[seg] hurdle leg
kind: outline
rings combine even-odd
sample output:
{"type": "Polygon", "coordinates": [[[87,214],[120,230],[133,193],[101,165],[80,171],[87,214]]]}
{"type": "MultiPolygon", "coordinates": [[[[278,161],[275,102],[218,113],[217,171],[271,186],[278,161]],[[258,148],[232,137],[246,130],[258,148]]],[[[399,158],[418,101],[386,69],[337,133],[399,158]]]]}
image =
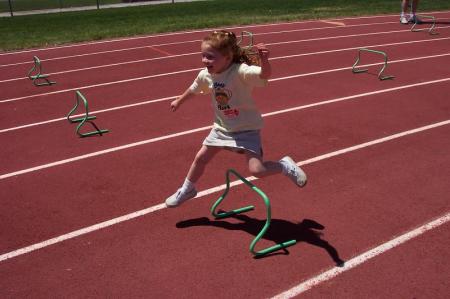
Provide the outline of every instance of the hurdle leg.
{"type": "Polygon", "coordinates": [[[383,66],[379,72],[378,75],[379,80],[385,80],[394,78],[394,76],[388,75],[383,75],[383,73],[387,66],[388,58],[386,53],[381,51],[374,50],[365,48],[361,48],[359,49],[358,50],[358,55],[356,60],[352,67],[352,71],[353,73],[357,73],[368,72],[368,69],[357,68],[359,61],[360,63],[361,57],[361,53],[364,52],[368,52],[378,54],[383,56],[384,58],[384,62],[383,66]]]}
{"type": "Polygon", "coordinates": [[[96,119],[96,116],[89,115],[89,111],[88,104],[87,100],[81,92],[77,90],[76,93],[76,103],[74,107],[70,111],[66,117],[70,123],[79,123],[76,129],[76,133],[81,137],[86,137],[96,135],[102,136],[105,132],[106,133],[110,131],[106,129],[99,129],[92,120],[96,119]],[[85,111],[84,116],[80,118],[70,118],[77,109],[82,100],[84,105],[85,111]],[[81,129],[87,121],[95,128],[95,131],[85,133],[81,133],[81,129]]]}
{"type": "MultiPolygon", "coordinates": [[[[430,28],[428,28],[428,32],[431,35],[435,35],[439,34],[438,32],[434,31],[436,23],[435,17],[434,16],[424,15],[416,15],[416,17],[423,19],[430,19],[432,22],[432,24],[430,28]]],[[[427,29],[416,29],[417,24],[418,25],[417,21],[416,21],[411,28],[411,31],[414,32],[426,31],[427,29]]]]}
{"type": "Polygon", "coordinates": [[[52,85],[57,83],[49,80],[47,75],[42,74],[42,65],[40,59],[36,56],[33,57],[34,63],[33,67],[30,70],[27,75],[28,76],[30,80],[32,80],[34,85],[37,86],[47,86],[52,85]],[[39,80],[43,80],[47,81],[45,82],[38,83],[37,81],[39,80]],[[36,71],[36,75],[32,75],[33,71],[36,71]]]}

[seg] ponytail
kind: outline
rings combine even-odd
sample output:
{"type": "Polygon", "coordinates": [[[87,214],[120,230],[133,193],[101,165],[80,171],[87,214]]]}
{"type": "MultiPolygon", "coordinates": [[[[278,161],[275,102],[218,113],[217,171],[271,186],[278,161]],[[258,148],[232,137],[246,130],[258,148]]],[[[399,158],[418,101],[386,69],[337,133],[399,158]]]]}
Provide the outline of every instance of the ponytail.
{"type": "Polygon", "coordinates": [[[245,63],[249,65],[259,65],[259,57],[257,52],[251,50],[251,47],[241,47],[239,44],[235,34],[233,32],[224,30],[212,32],[207,36],[203,39],[203,42],[207,42],[209,45],[217,50],[223,55],[232,55],[232,61],[235,63],[245,63]]]}

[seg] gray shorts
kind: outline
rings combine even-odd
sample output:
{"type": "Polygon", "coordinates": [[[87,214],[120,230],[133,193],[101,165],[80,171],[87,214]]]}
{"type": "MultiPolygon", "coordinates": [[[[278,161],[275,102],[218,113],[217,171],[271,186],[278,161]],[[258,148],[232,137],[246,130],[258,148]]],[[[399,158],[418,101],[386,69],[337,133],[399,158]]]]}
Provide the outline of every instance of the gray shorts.
{"type": "Polygon", "coordinates": [[[235,151],[239,153],[244,153],[245,151],[249,151],[261,156],[262,156],[262,150],[260,132],[259,130],[244,131],[238,132],[223,132],[213,128],[203,142],[203,145],[210,146],[216,146],[235,151]]]}

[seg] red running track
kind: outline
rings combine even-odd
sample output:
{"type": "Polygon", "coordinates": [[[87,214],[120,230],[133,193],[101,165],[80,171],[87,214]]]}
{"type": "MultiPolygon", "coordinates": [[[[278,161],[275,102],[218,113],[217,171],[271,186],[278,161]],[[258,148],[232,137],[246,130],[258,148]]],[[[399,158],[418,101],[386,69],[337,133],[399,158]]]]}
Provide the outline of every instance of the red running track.
{"type": "MultiPolygon", "coordinates": [[[[1,224],[0,294],[4,297],[88,297],[98,296],[191,298],[270,297],[283,293],[288,297],[298,295],[298,285],[312,278],[318,279],[318,285],[302,294],[309,298],[335,297],[339,298],[386,297],[389,288],[396,297],[445,298],[448,291],[445,278],[449,271],[441,261],[448,257],[446,240],[438,237],[448,234],[450,150],[449,130],[450,108],[446,91],[450,90],[449,54],[450,36],[448,27],[439,28],[439,36],[411,32],[397,23],[397,15],[377,17],[305,22],[249,27],[257,39],[271,45],[274,75],[269,86],[254,93],[260,108],[265,115],[264,144],[268,159],[278,159],[287,153],[302,163],[310,178],[307,188],[299,190],[283,176],[275,176],[254,182],[271,197],[273,216],[271,228],[259,247],[294,238],[298,244],[270,257],[254,260],[248,252],[248,246],[265,219],[264,208],[257,203],[256,211],[235,218],[216,221],[209,216],[209,208],[220,193],[210,189],[224,183],[224,171],[231,166],[247,176],[243,158],[227,152],[221,153],[209,166],[199,185],[200,197],[177,209],[161,209],[163,200],[178,187],[210,124],[211,112],[203,113],[208,97],[198,97],[175,114],[169,112],[169,98],[180,94],[192,80],[197,71],[167,74],[201,67],[197,54],[136,63],[123,62],[196,52],[203,32],[181,33],[0,55],[0,68],[8,68],[9,77],[2,77],[0,140],[2,144],[0,187],[2,209],[1,224]],[[161,101],[96,113],[98,126],[112,130],[101,137],[78,139],[72,126],[62,119],[74,102],[73,88],[98,85],[83,89],[95,111],[153,100],[161,101]],[[396,76],[395,80],[379,82],[371,65],[371,74],[352,75],[351,70],[357,48],[363,46],[380,47],[388,53],[390,62],[386,72],[396,76]],[[58,83],[51,87],[35,88],[28,80],[18,79],[27,67],[22,63],[37,53],[48,59],[48,66],[58,83]],[[440,221],[433,229],[371,259],[359,256],[436,219],[440,221]],[[343,273],[326,282],[317,276],[337,268],[343,273]],[[123,63],[94,70],[71,70],[112,63],[123,63]],[[118,223],[123,215],[135,216],[137,210],[145,215],[118,223]],[[103,54],[89,54],[107,50],[121,50],[103,54]],[[345,267],[335,267],[341,259],[346,261],[345,267]],[[353,268],[354,261],[362,263],[353,268]]],[[[233,188],[224,208],[255,202],[255,196],[242,186],[233,188]]],[[[439,21],[449,19],[450,12],[438,12],[439,21]]],[[[374,63],[376,58],[368,57],[366,63],[374,63]]]]}

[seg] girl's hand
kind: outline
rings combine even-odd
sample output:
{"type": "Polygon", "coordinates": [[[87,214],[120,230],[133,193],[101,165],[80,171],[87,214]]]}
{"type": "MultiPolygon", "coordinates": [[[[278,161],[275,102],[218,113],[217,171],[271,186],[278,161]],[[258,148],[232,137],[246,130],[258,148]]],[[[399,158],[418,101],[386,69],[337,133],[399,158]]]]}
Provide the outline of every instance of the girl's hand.
{"type": "Polygon", "coordinates": [[[269,79],[272,73],[272,69],[269,60],[269,56],[270,52],[264,43],[260,43],[254,46],[257,49],[260,60],[261,71],[260,78],[263,79],[269,79]]]}
{"type": "Polygon", "coordinates": [[[178,108],[179,107],[181,102],[180,99],[180,98],[175,99],[177,100],[172,101],[170,105],[171,107],[172,112],[175,112],[178,108]]]}
{"type": "Polygon", "coordinates": [[[179,108],[184,101],[189,99],[190,98],[194,95],[189,88],[183,93],[183,94],[171,102],[170,107],[171,105],[171,110],[174,112],[179,108]]]}
{"type": "Polygon", "coordinates": [[[270,52],[266,46],[266,45],[262,43],[259,43],[255,45],[254,46],[258,52],[258,54],[262,61],[263,60],[268,60],[270,52]]]}

